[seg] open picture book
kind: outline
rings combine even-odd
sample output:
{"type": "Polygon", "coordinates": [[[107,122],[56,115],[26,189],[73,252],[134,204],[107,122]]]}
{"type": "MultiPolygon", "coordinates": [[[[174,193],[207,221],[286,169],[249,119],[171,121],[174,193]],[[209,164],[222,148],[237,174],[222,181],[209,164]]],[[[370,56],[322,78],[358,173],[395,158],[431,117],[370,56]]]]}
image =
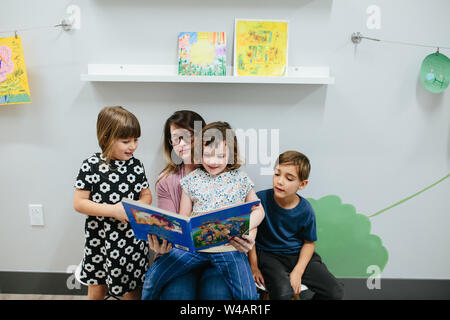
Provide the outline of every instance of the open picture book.
{"type": "Polygon", "coordinates": [[[247,202],[214,210],[195,217],[187,217],[136,201],[124,198],[122,203],[136,238],[148,241],[147,234],[156,234],[161,240],[165,239],[173,244],[174,247],[188,251],[192,251],[201,250],[225,244],[233,237],[248,234],[249,230],[251,210],[253,206],[259,205],[260,201],[247,202]]]}

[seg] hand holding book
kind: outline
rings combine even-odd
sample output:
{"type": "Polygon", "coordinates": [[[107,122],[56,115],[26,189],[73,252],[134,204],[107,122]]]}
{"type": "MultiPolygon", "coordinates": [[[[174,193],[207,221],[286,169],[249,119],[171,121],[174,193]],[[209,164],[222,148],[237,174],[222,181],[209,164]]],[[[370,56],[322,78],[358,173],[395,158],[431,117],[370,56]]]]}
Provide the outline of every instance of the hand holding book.
{"type": "Polygon", "coordinates": [[[150,249],[154,251],[155,253],[160,254],[164,254],[169,253],[172,248],[172,243],[169,242],[165,239],[161,241],[155,234],[148,234],[148,240],[150,249]]]}
{"type": "Polygon", "coordinates": [[[231,245],[236,248],[236,250],[246,253],[249,252],[255,243],[255,240],[249,235],[245,235],[244,233],[244,235],[232,237],[228,245],[231,245]]]}

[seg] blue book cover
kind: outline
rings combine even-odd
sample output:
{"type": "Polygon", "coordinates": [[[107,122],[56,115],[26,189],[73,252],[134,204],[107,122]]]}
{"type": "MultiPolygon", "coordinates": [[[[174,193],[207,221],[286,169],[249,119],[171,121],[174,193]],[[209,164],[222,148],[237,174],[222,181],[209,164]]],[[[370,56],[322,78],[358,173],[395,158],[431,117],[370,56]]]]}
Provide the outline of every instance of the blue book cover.
{"type": "Polygon", "coordinates": [[[249,228],[251,211],[253,206],[259,205],[260,201],[248,202],[218,209],[192,218],[184,216],[136,201],[124,198],[122,203],[136,238],[148,241],[147,234],[155,234],[160,238],[172,243],[174,247],[189,251],[201,250],[225,244],[233,237],[249,233],[249,228]]]}

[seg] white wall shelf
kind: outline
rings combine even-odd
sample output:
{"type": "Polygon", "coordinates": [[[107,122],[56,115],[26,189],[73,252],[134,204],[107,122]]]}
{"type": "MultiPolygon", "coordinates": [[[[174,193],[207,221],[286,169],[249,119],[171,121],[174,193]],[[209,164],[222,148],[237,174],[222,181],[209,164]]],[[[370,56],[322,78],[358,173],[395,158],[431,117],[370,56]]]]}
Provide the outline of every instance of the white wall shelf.
{"type": "MultiPolygon", "coordinates": [[[[88,64],[88,74],[81,74],[81,80],[91,82],[137,82],[186,83],[227,83],[268,84],[334,84],[334,77],[330,77],[330,71],[328,67],[310,67],[296,66],[288,68],[287,76],[281,77],[270,77],[248,76],[243,77],[235,76],[181,76],[177,75],[177,65],[142,65],[98,64],[88,64]]],[[[230,66],[227,70],[227,74],[232,74],[232,69],[230,66]]]]}

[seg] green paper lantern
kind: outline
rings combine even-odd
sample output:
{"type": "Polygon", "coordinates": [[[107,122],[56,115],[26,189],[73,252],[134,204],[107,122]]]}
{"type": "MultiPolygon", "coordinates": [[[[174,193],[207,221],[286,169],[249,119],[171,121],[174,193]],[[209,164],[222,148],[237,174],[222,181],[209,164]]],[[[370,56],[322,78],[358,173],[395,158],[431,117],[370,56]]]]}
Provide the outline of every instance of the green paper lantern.
{"type": "Polygon", "coordinates": [[[438,51],[438,52],[428,55],[424,60],[421,67],[420,79],[423,86],[429,91],[435,93],[440,93],[444,91],[449,85],[450,75],[450,59],[438,51]]]}

